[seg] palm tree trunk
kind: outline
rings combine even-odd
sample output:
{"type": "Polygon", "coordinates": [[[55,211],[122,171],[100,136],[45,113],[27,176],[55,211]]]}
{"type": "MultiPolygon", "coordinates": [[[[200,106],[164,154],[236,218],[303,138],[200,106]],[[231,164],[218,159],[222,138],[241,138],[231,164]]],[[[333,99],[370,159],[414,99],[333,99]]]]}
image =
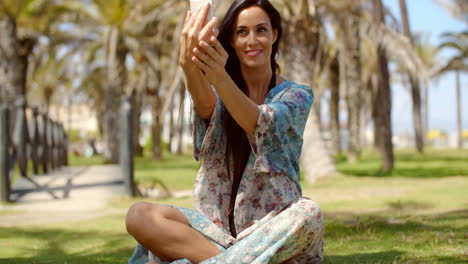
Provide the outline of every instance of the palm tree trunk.
{"type": "Polygon", "coordinates": [[[158,95],[155,95],[153,99],[156,101],[152,103],[152,118],[153,116],[152,125],[152,144],[153,142],[152,149],[152,156],[153,160],[161,160],[162,158],[162,148],[161,138],[162,126],[161,121],[162,123],[161,112],[161,101],[158,95]]]}
{"type": "MultiPolygon", "coordinates": [[[[304,171],[304,175],[307,182],[311,183],[315,182],[318,178],[330,175],[335,174],[337,170],[333,160],[321,136],[316,110],[311,109],[304,132],[304,141],[301,158],[301,166],[304,171]]],[[[316,62],[313,61],[314,55],[313,48],[316,48],[316,45],[311,45],[310,42],[317,43],[313,40],[309,41],[305,40],[306,36],[304,28],[300,27],[304,24],[300,23],[297,25],[290,25],[285,32],[285,46],[291,48],[285,48],[284,60],[287,64],[285,68],[285,75],[290,76],[291,79],[298,83],[312,85],[312,68],[316,62]],[[306,54],[311,57],[305,57],[306,54]],[[309,59],[309,62],[305,61],[309,59]]]]}
{"type": "Polygon", "coordinates": [[[135,90],[132,92],[133,110],[133,133],[134,151],[135,155],[140,157],[143,156],[143,148],[140,143],[139,141],[141,129],[140,123],[140,119],[142,111],[142,105],[143,95],[141,90],[135,90]]]}
{"type": "Polygon", "coordinates": [[[457,121],[457,146],[459,149],[463,148],[462,127],[463,127],[462,120],[462,105],[461,101],[462,93],[461,95],[460,75],[459,70],[457,70],[456,73],[456,93],[457,121]]]}
{"type": "Polygon", "coordinates": [[[429,105],[428,107],[429,101],[429,87],[428,83],[425,83],[423,87],[423,92],[424,90],[423,97],[423,118],[424,116],[423,123],[423,137],[426,138],[426,136],[429,130],[429,105]]]}
{"type": "Polygon", "coordinates": [[[169,108],[169,138],[167,146],[167,150],[170,154],[172,151],[173,141],[175,137],[175,130],[174,111],[175,106],[174,101],[174,97],[168,99],[171,100],[169,108]]]}
{"type": "Polygon", "coordinates": [[[331,154],[335,155],[341,152],[341,145],[340,128],[339,113],[340,79],[339,77],[340,73],[340,69],[338,57],[339,55],[334,57],[332,62],[330,66],[330,77],[331,93],[330,106],[329,104],[330,110],[330,121],[331,143],[331,154]]]}
{"type": "Polygon", "coordinates": [[[17,40],[17,27],[15,18],[10,16],[5,15],[0,18],[0,88],[0,103],[11,103],[17,96],[22,95],[25,89],[24,85],[24,81],[21,77],[22,69],[23,69],[17,48],[18,47],[17,40]]]}
{"type": "Polygon", "coordinates": [[[107,40],[106,69],[106,92],[104,106],[105,104],[104,123],[104,141],[106,145],[106,149],[104,152],[104,157],[107,163],[119,163],[120,141],[120,111],[122,98],[127,77],[127,72],[125,62],[127,51],[124,45],[118,28],[110,28],[107,40]]]}
{"type": "Polygon", "coordinates": [[[177,154],[179,155],[183,154],[183,139],[185,124],[185,111],[184,109],[185,105],[185,101],[186,91],[185,87],[180,87],[179,94],[180,101],[179,116],[178,135],[178,139],[177,154]]]}
{"type": "Polygon", "coordinates": [[[321,107],[321,94],[316,93],[313,105],[313,111],[315,111],[320,132],[321,131],[322,131],[323,126],[322,128],[321,107]]]}
{"type": "MultiPolygon", "coordinates": [[[[424,142],[422,128],[421,98],[421,93],[419,85],[419,81],[410,74],[410,80],[412,97],[413,105],[413,117],[416,148],[418,152],[422,153],[424,148],[424,142]]],[[[414,46],[409,23],[408,15],[407,11],[406,0],[399,0],[402,18],[403,27],[405,36],[409,39],[411,44],[414,46]]]]}
{"type": "MultiPolygon", "coordinates": [[[[384,49],[381,44],[377,48],[377,56],[379,71],[379,84],[377,92],[377,98],[374,99],[379,101],[379,110],[377,115],[379,119],[378,135],[380,138],[379,143],[379,148],[383,161],[383,170],[388,171],[392,170],[394,166],[394,157],[392,140],[391,107],[391,98],[390,75],[388,68],[388,60],[384,49]]],[[[381,0],[374,0],[375,16],[378,23],[385,23],[384,10],[381,0]]]]}
{"type": "Polygon", "coordinates": [[[344,28],[348,29],[344,32],[345,46],[347,49],[345,56],[347,65],[345,74],[348,86],[347,91],[348,119],[349,140],[348,155],[348,161],[352,163],[356,162],[360,155],[361,150],[360,133],[360,118],[362,99],[361,93],[362,89],[361,72],[362,72],[361,65],[361,61],[360,46],[361,42],[359,26],[359,18],[360,8],[359,4],[356,4],[356,14],[346,17],[344,28]]]}

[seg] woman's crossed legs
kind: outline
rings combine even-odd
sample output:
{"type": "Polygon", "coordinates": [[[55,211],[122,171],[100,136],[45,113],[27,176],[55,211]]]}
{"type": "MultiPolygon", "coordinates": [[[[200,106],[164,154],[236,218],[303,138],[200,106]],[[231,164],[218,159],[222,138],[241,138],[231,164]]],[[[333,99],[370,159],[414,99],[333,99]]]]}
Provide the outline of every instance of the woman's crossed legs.
{"type": "Polygon", "coordinates": [[[126,225],[128,233],[134,237],[139,243],[165,261],[172,261],[185,258],[189,260],[193,263],[199,263],[203,261],[219,254],[220,250],[210,241],[197,231],[191,227],[186,217],[178,210],[167,206],[143,202],[136,202],[129,210],[126,217],[126,225]]]}

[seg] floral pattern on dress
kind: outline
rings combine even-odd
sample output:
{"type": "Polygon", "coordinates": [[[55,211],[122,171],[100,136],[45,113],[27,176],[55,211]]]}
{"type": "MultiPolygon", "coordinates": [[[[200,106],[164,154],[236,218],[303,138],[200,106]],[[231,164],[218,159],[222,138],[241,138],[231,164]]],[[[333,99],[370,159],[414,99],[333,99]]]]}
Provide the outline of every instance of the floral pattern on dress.
{"type": "MultiPolygon", "coordinates": [[[[259,106],[259,115],[255,133],[248,137],[252,150],[240,183],[234,208],[234,219],[238,234],[237,238],[232,237],[229,231],[229,223],[228,214],[232,184],[232,180],[227,171],[224,151],[226,143],[226,138],[223,126],[223,116],[226,109],[216,92],[217,103],[210,120],[204,120],[193,110],[193,122],[194,158],[202,163],[194,183],[193,198],[195,210],[177,207],[187,218],[193,228],[197,230],[220,248],[223,253],[201,263],[234,263],[238,264],[257,263],[280,263],[293,257],[299,263],[320,263],[323,257],[323,223],[319,207],[310,199],[301,197],[299,159],[302,149],[304,128],[314,97],[311,88],[287,80],[269,91],[265,99],[265,103],[259,106]]],[[[187,260],[182,261],[173,263],[191,263],[187,260]]],[[[129,261],[132,264],[138,263],[129,261]]]]}

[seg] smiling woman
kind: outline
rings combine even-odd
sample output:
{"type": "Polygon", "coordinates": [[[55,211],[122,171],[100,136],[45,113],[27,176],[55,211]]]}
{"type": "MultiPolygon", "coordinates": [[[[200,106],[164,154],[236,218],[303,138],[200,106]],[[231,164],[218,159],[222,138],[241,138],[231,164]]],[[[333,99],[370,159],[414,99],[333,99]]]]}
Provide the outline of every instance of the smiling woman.
{"type": "Polygon", "coordinates": [[[302,148],[304,129],[313,100],[313,93],[310,87],[297,84],[282,77],[275,59],[282,33],[280,13],[266,0],[236,0],[229,9],[218,31],[216,17],[207,22],[208,4],[194,13],[188,12],[180,40],[180,63],[185,75],[185,82],[194,102],[194,155],[197,160],[203,160],[195,182],[194,193],[194,204],[196,211],[174,206],[143,203],[133,204],[127,215],[127,231],[140,243],[129,263],[133,264],[150,262],[155,263],[232,263],[240,264],[255,263],[320,263],[323,258],[323,225],[321,211],[315,202],[302,196],[300,182],[299,159],[302,148]]]}

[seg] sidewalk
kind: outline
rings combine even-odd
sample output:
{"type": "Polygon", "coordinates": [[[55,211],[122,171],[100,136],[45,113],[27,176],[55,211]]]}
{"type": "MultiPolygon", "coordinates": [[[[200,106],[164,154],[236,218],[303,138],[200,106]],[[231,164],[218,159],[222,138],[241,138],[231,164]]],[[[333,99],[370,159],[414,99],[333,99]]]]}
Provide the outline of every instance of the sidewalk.
{"type": "Polygon", "coordinates": [[[42,186],[46,186],[45,191],[39,191],[27,192],[34,189],[34,184],[23,178],[17,180],[13,188],[14,192],[12,197],[16,202],[6,205],[0,205],[0,226],[13,226],[39,224],[88,219],[96,217],[124,211],[120,209],[109,209],[106,204],[113,198],[124,195],[124,187],[119,166],[113,165],[105,166],[77,167],[67,167],[50,174],[34,176],[32,179],[42,186]],[[1,215],[3,210],[8,210],[8,214],[1,215]],[[53,192],[54,197],[48,191],[53,192]]]}

